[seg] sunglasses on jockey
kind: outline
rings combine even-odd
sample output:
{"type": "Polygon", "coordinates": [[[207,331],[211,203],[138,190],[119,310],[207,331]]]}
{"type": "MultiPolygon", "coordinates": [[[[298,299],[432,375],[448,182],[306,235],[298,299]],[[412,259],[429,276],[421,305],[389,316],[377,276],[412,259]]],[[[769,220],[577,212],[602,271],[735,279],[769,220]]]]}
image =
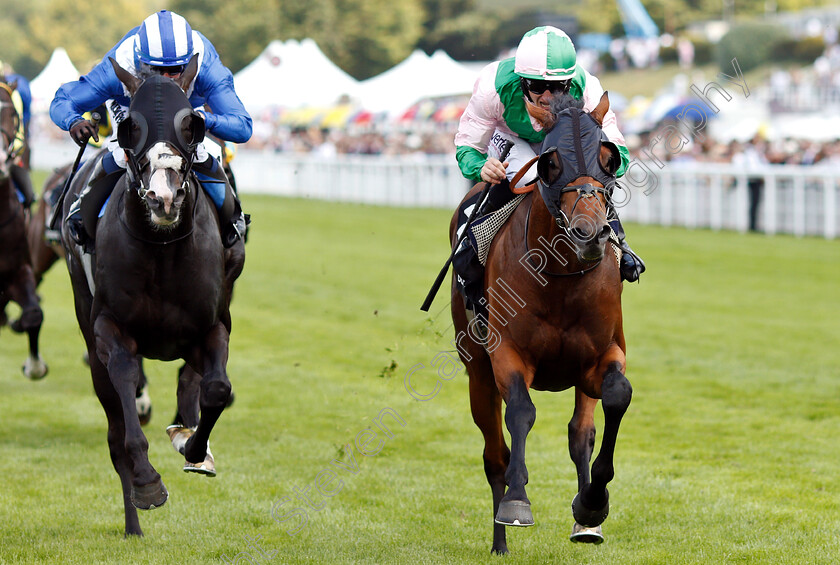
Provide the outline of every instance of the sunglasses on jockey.
{"type": "Polygon", "coordinates": [[[560,93],[564,94],[569,92],[571,85],[571,79],[560,81],[550,81],[538,79],[521,78],[523,89],[531,92],[535,94],[541,94],[547,90],[552,93],[560,93]]]}
{"type": "Polygon", "coordinates": [[[151,66],[152,70],[157,73],[163,75],[179,75],[184,72],[186,66],[184,63],[183,65],[165,66],[151,66]]]}
{"type": "Polygon", "coordinates": [[[152,73],[161,75],[176,76],[184,72],[186,68],[186,64],[165,66],[157,66],[146,63],[141,63],[139,68],[143,76],[151,75],[152,73]]]}

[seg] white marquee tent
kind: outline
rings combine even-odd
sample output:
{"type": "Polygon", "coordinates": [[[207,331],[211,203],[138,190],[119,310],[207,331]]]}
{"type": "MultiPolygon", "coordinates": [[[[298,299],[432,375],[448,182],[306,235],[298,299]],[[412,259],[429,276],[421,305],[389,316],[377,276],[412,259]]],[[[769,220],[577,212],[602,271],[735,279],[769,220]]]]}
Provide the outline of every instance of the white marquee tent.
{"type": "Polygon", "coordinates": [[[415,50],[410,56],[394,67],[376,76],[361,82],[358,97],[362,107],[373,112],[400,113],[422,99],[451,96],[470,95],[479,71],[456,62],[443,51],[439,49],[430,57],[421,50],[415,50]]]}
{"type": "Polygon", "coordinates": [[[54,96],[57,89],[64,83],[77,80],[80,76],[79,72],[73,64],[64,48],[58,47],[53,52],[47,64],[38,76],[31,81],[30,86],[33,100],[32,104],[34,112],[46,111],[54,96]]]}
{"type": "Polygon", "coordinates": [[[301,41],[289,40],[284,42],[277,40],[272,41],[258,57],[234,76],[235,88],[246,109],[253,114],[270,107],[298,108],[308,106],[332,106],[343,96],[355,97],[359,82],[328,59],[312,39],[305,39],[301,41]]]}

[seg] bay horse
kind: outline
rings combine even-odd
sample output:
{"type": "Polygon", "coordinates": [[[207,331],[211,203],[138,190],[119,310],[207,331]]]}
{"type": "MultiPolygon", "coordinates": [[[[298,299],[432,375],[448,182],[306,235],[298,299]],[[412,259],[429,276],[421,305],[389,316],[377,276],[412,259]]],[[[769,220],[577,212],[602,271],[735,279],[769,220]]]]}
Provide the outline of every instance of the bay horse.
{"type": "Polygon", "coordinates": [[[12,95],[17,83],[0,82],[0,129],[2,136],[0,147],[0,246],[3,250],[0,255],[0,316],[5,321],[5,307],[11,300],[21,307],[21,317],[9,326],[15,331],[28,334],[29,352],[22,369],[25,376],[34,380],[40,379],[47,375],[48,368],[39,354],[39,335],[43,320],[43,314],[36,291],[36,285],[26,235],[26,220],[23,207],[18,198],[11,175],[10,165],[18,157],[14,148],[21,117],[14,106],[12,95]]]}
{"type": "MultiPolygon", "coordinates": [[[[455,345],[468,372],[471,413],[484,438],[484,468],[492,493],[494,520],[492,553],[508,553],[504,527],[535,524],[526,490],[528,474],[525,462],[525,440],[535,420],[536,412],[529,390],[560,391],[575,388],[575,409],[568,427],[569,453],[577,470],[578,492],[571,505],[575,522],[570,540],[597,543],[603,540],[600,526],[609,512],[607,484],[614,477],[613,458],[619,425],[633,394],[625,374],[625,340],[622,327],[621,286],[617,253],[605,251],[610,231],[606,218],[608,200],[619,162],[618,148],[602,136],[601,125],[610,103],[606,92],[591,113],[582,112],[582,103],[565,96],[552,109],[553,127],[548,131],[538,159],[539,192],[527,194],[492,242],[487,260],[484,282],[487,316],[468,317],[453,276],[451,311],[456,332],[455,345]],[[594,408],[601,399],[606,421],[601,449],[590,471],[589,464],[595,444],[594,408]],[[504,418],[512,443],[509,449],[502,432],[502,400],[506,403],[504,418]]],[[[450,240],[455,243],[457,212],[450,226],[450,240]]],[[[480,189],[477,184],[464,200],[480,189]]]]}
{"type": "MultiPolygon", "coordinates": [[[[216,209],[191,172],[196,147],[204,137],[204,119],[191,107],[184,91],[196,76],[198,64],[195,56],[177,80],[155,74],[140,81],[111,60],[112,67],[131,97],[128,117],[119,126],[118,139],[127,156],[128,170],[117,182],[101,218],[96,225],[94,252],[89,256],[72,240],[65,222],[60,233],[74,293],[76,316],[88,349],[93,385],[108,419],[108,440],[112,461],[122,483],[126,535],[143,535],[136,510],[160,507],[169,497],[160,475],[148,461],[148,443],[142,431],[135,408],[135,394],[140,378],[140,358],[184,361],[188,368],[180,374],[176,398],[182,422],[175,435],[168,429],[174,446],[185,458],[184,470],[214,476],[216,471],[208,445],[210,433],[227,403],[231,389],[226,370],[231,327],[230,302],[234,283],[244,267],[245,251],[242,240],[227,250],[222,246],[216,209]]],[[[69,190],[76,195],[87,185],[88,166],[79,171],[69,190]]],[[[64,200],[63,217],[67,214],[74,198],[64,200]]]]}

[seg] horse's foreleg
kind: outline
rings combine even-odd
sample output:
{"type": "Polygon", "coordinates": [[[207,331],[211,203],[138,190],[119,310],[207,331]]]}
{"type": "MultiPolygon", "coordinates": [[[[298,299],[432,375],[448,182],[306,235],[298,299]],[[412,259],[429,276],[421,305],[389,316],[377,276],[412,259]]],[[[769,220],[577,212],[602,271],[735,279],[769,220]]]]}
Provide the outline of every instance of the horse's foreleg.
{"type": "Polygon", "coordinates": [[[8,289],[8,297],[21,307],[21,317],[13,323],[12,328],[18,332],[24,332],[28,335],[29,349],[29,354],[22,368],[24,375],[33,380],[41,379],[47,374],[48,368],[41,357],[39,351],[39,335],[43,320],[43,314],[36,291],[35,281],[31,265],[22,265],[16,274],[13,282],[8,289]]]}
{"type": "Polygon", "coordinates": [[[131,464],[125,448],[125,428],[122,416],[121,402],[112,384],[105,368],[94,356],[95,361],[91,365],[94,388],[108,419],[108,432],[107,436],[112,463],[120,478],[123,494],[125,521],[125,535],[143,535],[139,522],[136,508],[131,501],[132,483],[132,473],[131,464]]]}
{"type": "Polygon", "coordinates": [[[142,356],[138,356],[139,370],[139,379],[135,394],[135,404],[138,417],[141,426],[146,426],[151,419],[152,411],[152,403],[150,395],[148,391],[148,380],[144,370],[142,356]]]}
{"type": "Polygon", "coordinates": [[[606,487],[614,476],[613,460],[618,431],[623,416],[630,404],[632,395],[632,387],[622,372],[622,366],[618,361],[608,364],[601,387],[601,400],[605,416],[604,427],[604,435],[600,451],[592,467],[592,482],[583,487],[573,502],[573,515],[578,523],[587,527],[599,526],[606,518],[609,510],[609,494],[606,487]]]}
{"type": "Polygon", "coordinates": [[[122,413],[125,432],[124,446],[133,472],[131,495],[131,501],[137,508],[148,509],[160,506],[166,502],[168,495],[159,475],[148,460],[148,442],[142,431],[136,409],[136,391],[141,376],[136,344],[131,338],[124,336],[118,327],[107,316],[98,316],[94,324],[94,332],[96,349],[90,357],[92,370],[100,364],[104,366],[118,398],[122,413]]]}
{"type": "Polygon", "coordinates": [[[186,363],[179,368],[178,373],[177,402],[177,412],[172,425],[178,424],[188,428],[196,428],[199,422],[200,410],[199,404],[201,375],[186,363]]]}
{"type": "Polygon", "coordinates": [[[505,493],[505,472],[511,457],[502,432],[501,397],[492,377],[492,370],[485,358],[479,361],[482,370],[478,370],[475,365],[470,365],[470,402],[473,419],[483,435],[485,444],[483,455],[484,469],[492,494],[494,523],[492,553],[508,554],[506,542],[505,525],[495,522],[501,500],[505,493]]]}
{"type": "MultiPolygon", "coordinates": [[[[200,409],[200,419],[196,430],[186,443],[184,455],[188,463],[201,465],[209,457],[212,465],[212,456],[208,454],[207,446],[210,434],[215,424],[225,407],[230,396],[231,386],[226,373],[226,366],[228,355],[229,334],[224,324],[220,322],[208,333],[203,350],[202,377],[200,383],[199,405],[200,409]]],[[[200,468],[196,471],[203,472],[209,475],[215,475],[215,468],[211,472],[207,472],[200,468]]]]}
{"type": "MultiPolygon", "coordinates": [[[[496,519],[496,523],[518,526],[529,526],[535,524],[530,508],[530,502],[526,494],[525,486],[528,481],[528,474],[525,462],[525,448],[526,438],[535,421],[536,411],[529,394],[530,378],[525,377],[527,370],[518,355],[511,351],[504,351],[493,356],[494,374],[502,396],[506,400],[505,422],[511,437],[511,449],[510,462],[505,474],[505,479],[508,486],[507,492],[500,503],[496,519]]],[[[533,372],[528,372],[529,377],[533,372]]]]}
{"type": "MultiPolygon", "coordinates": [[[[578,494],[590,481],[590,464],[595,442],[594,410],[597,405],[597,400],[590,397],[576,387],[575,394],[575,410],[568,426],[569,450],[570,456],[576,468],[578,481],[578,494]]],[[[600,543],[604,540],[599,527],[594,528],[588,528],[576,523],[573,528],[570,540],[574,542],[600,543]]]]}
{"type": "Polygon", "coordinates": [[[575,409],[568,426],[569,454],[576,468],[578,481],[578,493],[586,485],[590,483],[590,476],[589,465],[594,448],[596,433],[594,422],[594,410],[597,404],[597,399],[590,398],[579,389],[575,389],[575,409]]]}

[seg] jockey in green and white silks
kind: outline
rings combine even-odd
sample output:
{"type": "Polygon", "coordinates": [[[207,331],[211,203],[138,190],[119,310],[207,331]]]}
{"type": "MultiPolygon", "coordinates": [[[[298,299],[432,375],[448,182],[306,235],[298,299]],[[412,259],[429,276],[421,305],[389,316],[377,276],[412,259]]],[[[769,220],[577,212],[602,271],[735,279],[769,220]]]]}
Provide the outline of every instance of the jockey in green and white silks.
{"type": "MultiPolygon", "coordinates": [[[[576,62],[576,52],[571,40],[562,30],[551,26],[540,26],[523,35],[514,57],[491,63],[482,70],[475,83],[472,96],[461,118],[455,138],[456,156],[461,172],[467,179],[497,184],[506,179],[508,183],[524,165],[536,156],[546,133],[541,123],[528,110],[529,105],[547,109],[554,93],[568,94],[584,103],[583,111],[591,111],[596,107],[604,91],[599,80],[576,62]],[[507,140],[513,144],[504,166],[499,161],[502,146],[507,140]]],[[[604,117],[602,131],[618,148],[621,160],[616,176],[621,177],[629,165],[629,155],[624,138],[618,127],[614,112],[610,109],[604,117]]],[[[622,261],[622,274],[626,280],[635,281],[644,269],[643,261],[624,243],[623,232],[616,216],[614,229],[621,240],[625,252],[622,261]]],[[[534,166],[520,182],[520,186],[534,183],[537,174],[534,166]]]]}
{"type": "MultiPolygon", "coordinates": [[[[510,164],[506,172],[509,181],[517,171],[535,155],[545,135],[543,128],[527,111],[521,78],[547,78],[552,71],[564,81],[570,81],[568,93],[578,100],[583,99],[585,111],[590,111],[596,107],[604,91],[599,80],[575,62],[574,48],[565,33],[558,29],[546,27],[529,32],[533,34],[538,30],[557,30],[547,36],[553,41],[552,35],[565,39],[565,50],[571,50],[571,68],[561,73],[547,67],[545,54],[542,58],[543,63],[527,67],[519,54],[522,46],[517,51],[517,56],[489,64],[481,72],[475,84],[472,96],[461,118],[455,140],[457,161],[465,178],[477,181],[482,180],[480,172],[488,156],[499,157],[498,149],[504,140],[511,140],[514,145],[507,160],[510,164]],[[517,57],[522,65],[517,69],[517,57]]],[[[622,176],[629,162],[625,139],[617,127],[615,113],[609,109],[604,119],[602,128],[607,137],[618,146],[622,162],[616,176],[622,176]]],[[[536,169],[530,176],[529,185],[536,177],[536,169]]],[[[521,43],[526,43],[527,34],[521,43]]]]}

